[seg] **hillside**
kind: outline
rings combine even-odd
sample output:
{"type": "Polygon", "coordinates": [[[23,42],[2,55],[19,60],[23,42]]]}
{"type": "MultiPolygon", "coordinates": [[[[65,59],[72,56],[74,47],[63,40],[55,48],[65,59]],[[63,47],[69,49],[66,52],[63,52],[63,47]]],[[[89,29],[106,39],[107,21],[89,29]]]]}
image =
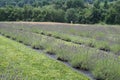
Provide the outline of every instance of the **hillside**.
{"type": "Polygon", "coordinates": [[[105,25],[107,26],[99,25],[73,25],[75,24],[52,23],[26,22],[0,22],[0,58],[0,77],[4,72],[3,76],[6,75],[7,71],[12,71],[7,75],[12,77],[14,76],[17,77],[13,71],[17,70],[18,76],[22,76],[21,79],[14,79],[6,78],[9,80],[24,80],[25,77],[28,76],[28,80],[81,80],[88,80],[85,76],[89,77],[92,80],[119,80],[120,78],[120,44],[119,46],[120,40],[120,26],[115,26],[105,25]],[[81,72],[81,69],[84,75],[80,74],[80,75],[66,67],[65,65],[70,67],[71,69],[76,70],[81,72]],[[10,39],[7,39],[1,36],[4,36],[10,39]],[[21,75],[19,75],[19,72],[21,72],[21,75]],[[52,57],[53,60],[49,59],[52,57]],[[58,60],[59,61],[54,61],[54,60],[58,60]],[[62,63],[66,64],[64,65],[62,63]],[[40,53],[42,54],[37,54],[40,53]],[[12,75],[13,72],[13,76],[12,75]]]}

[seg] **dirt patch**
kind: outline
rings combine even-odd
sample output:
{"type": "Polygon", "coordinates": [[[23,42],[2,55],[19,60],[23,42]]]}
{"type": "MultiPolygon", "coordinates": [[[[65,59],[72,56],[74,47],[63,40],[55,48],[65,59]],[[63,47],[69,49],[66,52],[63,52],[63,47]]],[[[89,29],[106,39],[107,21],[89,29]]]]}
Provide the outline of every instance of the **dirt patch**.
{"type": "MultiPolygon", "coordinates": [[[[87,26],[89,26],[86,24],[76,24],[66,23],[54,22],[29,22],[25,21],[27,22],[23,21],[16,22],[10,21],[12,22],[8,21],[10,22],[3,22],[6,23],[14,23],[21,24],[19,23],[24,24],[30,24],[35,25],[39,24],[44,25],[60,25],[73,26],[84,26],[82,27],[87,26]]],[[[91,26],[93,26],[92,24],[91,26]]],[[[90,23],[89,25],[90,26],[90,23]]]]}
{"type": "Polygon", "coordinates": [[[63,23],[53,22],[14,22],[12,23],[17,23],[30,24],[39,24],[52,25],[71,25],[67,23],[63,23]]]}

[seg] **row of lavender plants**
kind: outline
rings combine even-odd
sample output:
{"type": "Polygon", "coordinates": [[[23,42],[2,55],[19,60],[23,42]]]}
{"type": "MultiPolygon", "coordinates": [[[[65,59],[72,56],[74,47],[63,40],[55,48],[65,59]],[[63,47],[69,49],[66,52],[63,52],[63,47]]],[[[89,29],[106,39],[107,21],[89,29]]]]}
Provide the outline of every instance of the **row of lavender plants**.
{"type": "Polygon", "coordinates": [[[55,32],[56,31],[52,32],[39,29],[34,29],[34,27],[28,28],[30,27],[23,27],[24,30],[26,30],[30,31],[44,35],[51,36],[56,38],[61,39],[65,41],[72,42],[76,44],[79,44],[87,46],[94,48],[96,48],[103,51],[115,53],[114,54],[120,55],[120,45],[118,44],[112,44],[107,41],[101,41],[91,38],[82,37],[74,35],[67,34],[63,33],[55,32]]]}
{"type": "Polygon", "coordinates": [[[53,38],[55,37],[50,37],[39,34],[29,32],[25,31],[21,30],[23,29],[18,29],[10,27],[1,27],[0,25],[0,33],[5,36],[12,39],[17,41],[26,45],[32,46],[32,48],[37,49],[44,49],[45,52],[51,54],[55,54],[59,60],[66,61],[70,63],[73,67],[85,70],[88,70],[92,72],[96,79],[103,80],[119,80],[120,78],[120,61],[119,57],[113,54],[108,54],[101,52],[98,50],[93,48],[89,48],[84,46],[82,46],[68,42],[59,39],[53,38]]]}

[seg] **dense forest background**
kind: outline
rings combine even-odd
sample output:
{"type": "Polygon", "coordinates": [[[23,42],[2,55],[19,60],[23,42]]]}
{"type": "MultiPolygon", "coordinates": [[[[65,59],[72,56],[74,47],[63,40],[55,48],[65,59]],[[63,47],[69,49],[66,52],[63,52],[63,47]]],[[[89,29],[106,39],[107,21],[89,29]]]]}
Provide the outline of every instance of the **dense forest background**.
{"type": "Polygon", "coordinates": [[[120,24],[120,0],[0,0],[0,21],[42,21],[40,22],[44,21],[61,22],[71,22],[71,21],[75,23],[90,24],[102,23],[103,24],[120,24]]]}

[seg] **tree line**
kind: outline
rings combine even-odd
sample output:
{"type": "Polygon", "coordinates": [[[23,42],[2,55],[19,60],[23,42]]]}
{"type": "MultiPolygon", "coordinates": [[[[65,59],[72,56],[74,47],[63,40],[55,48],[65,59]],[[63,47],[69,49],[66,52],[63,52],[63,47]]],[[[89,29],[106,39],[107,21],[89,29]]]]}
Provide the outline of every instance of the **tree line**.
{"type": "Polygon", "coordinates": [[[7,6],[0,7],[0,21],[42,21],[40,22],[44,21],[61,22],[66,22],[70,23],[71,21],[75,23],[90,24],[102,23],[113,24],[120,24],[120,6],[120,2],[119,0],[114,1],[110,0],[112,1],[105,0],[101,1],[99,0],[95,0],[94,2],[91,0],[53,0],[50,4],[50,1],[49,0],[46,4],[45,1],[47,0],[41,0],[44,1],[40,3],[40,4],[36,2],[34,5],[29,4],[25,4],[21,7],[22,6],[9,5],[5,5],[7,6]],[[43,5],[40,5],[41,4],[43,5]]]}

